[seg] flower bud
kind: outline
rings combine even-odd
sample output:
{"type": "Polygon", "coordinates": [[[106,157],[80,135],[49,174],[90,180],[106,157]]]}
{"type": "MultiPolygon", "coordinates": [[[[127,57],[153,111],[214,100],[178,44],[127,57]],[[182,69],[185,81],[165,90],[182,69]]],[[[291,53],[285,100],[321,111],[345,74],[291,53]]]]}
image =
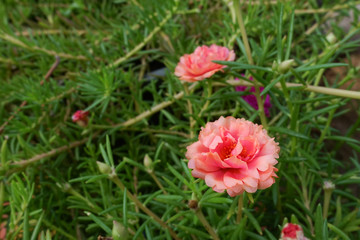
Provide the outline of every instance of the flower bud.
{"type": "Polygon", "coordinates": [[[292,67],[294,63],[294,60],[293,59],[289,59],[289,60],[284,61],[280,63],[278,67],[278,71],[283,74],[288,72],[292,67]]]}
{"type": "Polygon", "coordinates": [[[198,207],[198,200],[197,200],[195,195],[193,192],[191,199],[190,201],[189,199],[188,206],[189,208],[193,210],[196,210],[198,207]]]}
{"type": "Polygon", "coordinates": [[[149,154],[146,154],[143,161],[145,167],[147,171],[151,173],[152,171],[153,173],[153,163],[152,159],[147,155],[149,154]]]}
{"type": "Polygon", "coordinates": [[[278,71],[278,64],[274,59],[272,66],[272,70],[274,71],[278,71]]]}
{"type": "Polygon", "coordinates": [[[335,188],[335,184],[330,181],[324,181],[323,187],[324,191],[324,198],[323,213],[323,217],[327,219],[329,207],[332,193],[335,188]]]}
{"type": "Polygon", "coordinates": [[[325,191],[331,191],[335,189],[335,187],[334,183],[333,183],[330,181],[324,181],[323,188],[325,191]]]}
{"type": "Polygon", "coordinates": [[[331,32],[326,36],[326,40],[330,43],[328,44],[334,44],[337,40],[336,36],[331,32]]]}
{"type": "Polygon", "coordinates": [[[82,127],[86,127],[88,123],[88,118],[89,112],[87,111],[79,110],[75,112],[72,116],[72,121],[77,123],[78,125],[82,127]]]}
{"type": "Polygon", "coordinates": [[[286,223],[281,232],[281,236],[280,240],[308,240],[304,235],[302,228],[300,225],[291,223],[286,223]]]}
{"type": "Polygon", "coordinates": [[[113,239],[114,240],[125,240],[129,237],[127,229],[120,223],[116,221],[113,221],[112,235],[113,239]]]}
{"type": "Polygon", "coordinates": [[[111,167],[104,163],[98,161],[96,162],[100,172],[103,174],[110,174],[112,172],[111,167]]]}
{"type": "Polygon", "coordinates": [[[189,200],[188,205],[189,208],[195,210],[198,208],[198,201],[196,200],[189,200]]]}

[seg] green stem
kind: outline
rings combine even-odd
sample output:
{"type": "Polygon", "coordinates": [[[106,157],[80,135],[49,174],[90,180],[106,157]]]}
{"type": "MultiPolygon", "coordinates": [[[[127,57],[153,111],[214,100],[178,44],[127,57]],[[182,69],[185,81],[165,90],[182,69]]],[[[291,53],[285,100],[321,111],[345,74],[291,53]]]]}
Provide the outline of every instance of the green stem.
{"type": "MultiPolygon", "coordinates": [[[[324,87],[309,85],[305,86],[301,84],[293,83],[286,83],[286,87],[288,88],[292,87],[293,88],[298,88],[303,91],[307,91],[312,92],[335,96],[347,98],[360,99],[360,92],[358,91],[345,90],[341,89],[332,88],[324,87]]],[[[225,82],[227,83],[217,83],[213,85],[216,86],[226,86],[230,85],[235,86],[255,86],[255,84],[240,80],[229,80],[225,82]]],[[[281,84],[277,83],[277,84],[273,85],[278,88],[281,88],[281,84]]]]}
{"type": "Polygon", "coordinates": [[[62,234],[62,235],[67,237],[67,239],[75,240],[77,239],[65,231],[49,222],[44,218],[43,220],[42,218],[42,221],[45,225],[51,229],[52,229],[61,234],[62,234]]]}
{"type": "Polygon", "coordinates": [[[215,240],[220,240],[220,239],[215,232],[209,223],[206,219],[201,210],[201,208],[197,208],[195,211],[195,213],[198,218],[208,232],[212,237],[215,240]]]}
{"type": "MultiPolygon", "coordinates": [[[[95,204],[94,204],[88,199],[82,195],[74,189],[72,188],[70,184],[66,183],[65,182],[63,189],[66,192],[71,194],[76,197],[80,199],[84,202],[91,208],[93,212],[98,213],[102,211],[102,209],[98,206],[95,204]]],[[[107,217],[110,217],[110,215],[107,215],[107,217]]]]}
{"type": "MultiPolygon", "coordinates": [[[[331,123],[334,116],[334,114],[337,109],[337,108],[333,109],[332,109],[329,114],[327,122],[325,127],[322,131],[321,135],[317,142],[317,145],[320,145],[323,141],[327,133],[331,123]]],[[[336,102],[338,102],[337,100],[336,102]]]]}
{"type": "Polygon", "coordinates": [[[284,94],[289,110],[290,114],[292,111],[292,104],[288,90],[286,84],[284,76],[282,75],[280,79],[280,84],[284,94]]]}
{"type": "Polygon", "coordinates": [[[122,191],[126,191],[126,195],[127,195],[129,199],[135,203],[135,205],[161,225],[161,226],[169,231],[171,236],[174,238],[172,239],[180,240],[180,239],[174,231],[163,221],[154,213],[149,209],[141,202],[126,188],[125,187],[119,178],[117,177],[115,173],[112,173],[109,177],[111,181],[113,181],[122,191]]]}
{"type": "Polygon", "coordinates": [[[24,210],[23,230],[23,240],[29,240],[29,210],[30,209],[26,208],[24,210]]]}
{"type": "MultiPolygon", "coordinates": [[[[317,75],[314,83],[313,86],[318,86],[325,70],[326,69],[320,69],[320,70],[317,75]]],[[[311,99],[315,97],[315,92],[311,92],[309,96],[309,99],[311,99]]],[[[311,104],[312,103],[308,103],[306,106],[308,112],[310,112],[311,104]]]]}
{"type": "MultiPolygon", "coordinates": [[[[142,113],[133,118],[130,119],[124,122],[116,124],[111,127],[115,128],[122,127],[127,127],[142,120],[142,119],[146,118],[155,113],[167,107],[172,104],[177,100],[181,99],[184,95],[184,92],[182,91],[173,96],[173,99],[166,101],[162,102],[159,104],[153,107],[149,110],[145,111],[142,113]]],[[[190,91],[195,88],[196,85],[197,87],[197,83],[194,83],[188,88],[189,90],[190,91]]]]}
{"type": "MultiPolygon", "coordinates": [[[[206,110],[210,103],[210,101],[211,100],[207,100],[205,104],[202,108],[198,115],[198,118],[200,118],[205,110],[206,110]]],[[[211,97],[212,91],[212,85],[211,81],[207,81],[208,90],[207,94],[208,92],[207,97],[209,99],[211,97]]]]}
{"type": "Polygon", "coordinates": [[[153,171],[150,171],[149,173],[150,175],[158,186],[163,192],[166,196],[167,192],[161,183],[156,176],[153,171]]]}
{"type": "MultiPolygon", "coordinates": [[[[245,48],[245,49],[250,65],[254,65],[254,62],[252,57],[251,50],[247,36],[246,30],[245,27],[243,20],[241,9],[239,4],[239,0],[235,0],[234,3],[234,7],[236,15],[241,32],[242,38],[245,48]]],[[[267,129],[267,122],[264,110],[264,107],[262,99],[260,95],[260,89],[258,81],[254,78],[254,81],[255,95],[258,105],[259,109],[259,113],[261,122],[264,128],[267,129]]]]}
{"type": "Polygon", "coordinates": [[[324,202],[323,217],[325,219],[327,218],[328,214],[329,205],[331,197],[332,191],[333,190],[325,190],[324,198],[324,202]]]}
{"type": "MultiPolygon", "coordinates": [[[[176,11],[177,7],[177,3],[172,10],[173,11],[168,11],[166,16],[164,18],[159,24],[159,25],[154,28],[152,32],[139,44],[133,49],[125,55],[125,56],[118,59],[114,62],[105,67],[108,68],[112,68],[117,66],[126,61],[131,57],[145,46],[161,29],[171,18],[173,14],[176,11]]],[[[97,70],[97,71],[101,71],[101,68],[97,70]]]]}
{"type": "Polygon", "coordinates": [[[246,193],[244,193],[240,195],[238,202],[238,209],[236,221],[239,224],[240,223],[242,219],[243,206],[244,194],[246,193]]]}
{"type": "MultiPolygon", "coordinates": [[[[192,105],[190,100],[188,98],[187,103],[188,110],[189,116],[189,120],[190,124],[189,129],[190,138],[192,139],[194,137],[194,133],[193,131],[195,123],[193,116],[192,118],[193,112],[192,105]]],[[[190,96],[190,93],[189,88],[187,83],[185,83],[184,86],[184,90],[186,94],[186,95],[190,96]]]]}
{"type": "Polygon", "coordinates": [[[3,206],[5,197],[4,195],[5,193],[4,188],[4,184],[1,180],[0,185],[0,217],[4,216],[3,215],[2,213],[3,209],[3,206]]]}

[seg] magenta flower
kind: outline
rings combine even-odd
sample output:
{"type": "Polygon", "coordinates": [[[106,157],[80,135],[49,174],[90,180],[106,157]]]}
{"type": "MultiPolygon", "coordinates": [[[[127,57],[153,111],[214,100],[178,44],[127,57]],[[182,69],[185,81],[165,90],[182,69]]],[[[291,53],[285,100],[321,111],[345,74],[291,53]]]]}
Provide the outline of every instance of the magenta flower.
{"type": "Polygon", "coordinates": [[[88,122],[88,118],[89,112],[87,111],[79,110],[75,112],[72,116],[72,121],[78,124],[79,126],[83,127],[87,126],[88,122]]]}
{"type": "MultiPolygon", "coordinates": [[[[241,97],[251,106],[255,109],[257,110],[259,109],[256,98],[254,94],[248,94],[250,95],[245,95],[241,97]]],[[[269,108],[271,108],[270,96],[267,93],[265,100],[265,102],[264,99],[264,97],[262,97],[262,98],[264,102],[264,109],[265,114],[268,118],[270,115],[269,108]]],[[[243,92],[247,90],[248,89],[248,91],[248,92],[253,93],[255,92],[255,87],[250,87],[249,89],[245,86],[236,86],[236,91],[240,91],[243,92]]],[[[264,88],[265,87],[260,87],[260,92],[262,92],[264,88]]],[[[253,80],[253,76],[248,79],[253,80]]],[[[236,80],[239,80],[237,77],[236,80]]]]}

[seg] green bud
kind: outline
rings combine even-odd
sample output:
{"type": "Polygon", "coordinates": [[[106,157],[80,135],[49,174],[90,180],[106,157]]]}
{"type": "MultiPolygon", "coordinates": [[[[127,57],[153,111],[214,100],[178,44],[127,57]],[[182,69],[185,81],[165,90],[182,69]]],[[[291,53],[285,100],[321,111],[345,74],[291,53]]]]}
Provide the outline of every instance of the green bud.
{"type": "Polygon", "coordinates": [[[145,167],[148,172],[153,172],[153,162],[152,160],[148,155],[147,153],[144,158],[144,161],[143,162],[145,167]]]}
{"type": "Polygon", "coordinates": [[[7,141],[6,137],[1,147],[1,163],[3,167],[6,166],[7,162],[7,143],[8,139],[7,141]]]}
{"type": "Polygon", "coordinates": [[[112,234],[113,240],[124,240],[128,239],[129,235],[127,229],[120,223],[116,221],[113,221],[113,225],[112,234]]]}
{"type": "Polygon", "coordinates": [[[289,60],[284,61],[280,63],[278,67],[278,71],[283,74],[288,72],[292,67],[294,63],[294,60],[293,59],[289,59],[289,60]]]}
{"type": "Polygon", "coordinates": [[[196,196],[193,192],[191,198],[188,203],[188,207],[193,210],[197,210],[198,208],[198,201],[196,196]]]}
{"type": "Polygon", "coordinates": [[[278,71],[278,63],[274,60],[272,65],[272,69],[274,72],[278,71]]]}
{"type": "Polygon", "coordinates": [[[326,36],[326,40],[331,44],[334,44],[337,40],[336,36],[331,32],[326,36]]]}
{"type": "Polygon", "coordinates": [[[97,163],[99,170],[102,174],[110,174],[112,172],[111,167],[104,163],[97,161],[97,163]]]}
{"type": "Polygon", "coordinates": [[[324,195],[323,212],[323,217],[326,218],[327,218],[328,214],[329,206],[331,198],[332,193],[335,188],[335,184],[330,181],[324,181],[323,187],[324,191],[324,195]]]}
{"type": "Polygon", "coordinates": [[[324,181],[323,187],[325,191],[331,191],[335,189],[335,187],[334,183],[333,183],[330,181],[324,181]]]}

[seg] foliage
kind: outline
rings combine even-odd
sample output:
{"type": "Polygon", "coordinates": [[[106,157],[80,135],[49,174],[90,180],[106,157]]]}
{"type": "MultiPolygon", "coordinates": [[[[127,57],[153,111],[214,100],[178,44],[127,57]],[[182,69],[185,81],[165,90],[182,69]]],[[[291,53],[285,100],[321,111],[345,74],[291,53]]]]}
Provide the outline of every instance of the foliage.
{"type": "MultiPolygon", "coordinates": [[[[65,1],[58,3],[8,0],[0,6],[0,140],[1,150],[0,215],[7,228],[7,239],[96,239],[100,235],[118,237],[121,226],[128,230],[129,239],[173,239],[172,231],[181,239],[210,239],[210,232],[201,219],[202,214],[220,239],[278,239],[283,224],[291,221],[301,225],[309,239],[360,239],[359,189],[360,177],[359,151],[360,141],[352,136],[359,132],[359,111],[352,110],[354,122],[342,132],[332,124],[350,110],[348,92],[339,96],[338,88],[351,85],[358,75],[359,67],[344,63],[343,59],[359,46],[359,42],[351,37],[359,33],[359,23],[355,21],[349,32],[345,32],[333,22],[328,30],[321,24],[330,17],[329,10],[335,11],[339,20],[347,16],[351,9],[357,18],[356,1],[325,1],[320,9],[316,1],[241,1],[241,8],[254,64],[249,60],[233,6],[228,0],[206,1],[151,0],[151,4],[147,0],[65,1]],[[246,92],[235,92],[233,77],[244,78],[241,74],[251,75],[265,87],[263,94],[270,94],[272,106],[268,120],[268,135],[275,137],[281,148],[276,182],[271,188],[232,198],[225,193],[216,193],[202,181],[193,178],[184,155],[188,145],[196,140],[202,126],[223,116],[232,116],[260,123],[260,114],[241,97],[246,92]],[[180,81],[173,73],[176,65],[182,55],[193,52],[196,46],[214,44],[234,49],[237,57],[224,72],[192,85],[180,81]],[[82,127],[71,121],[71,114],[80,109],[90,112],[88,126],[82,127]],[[346,76],[334,81],[325,77],[324,71],[337,66],[346,66],[346,76]],[[48,77],[44,78],[55,61],[55,56],[60,56],[60,62],[48,77]],[[238,224],[238,201],[244,197],[240,224],[238,224]],[[280,68],[281,63],[292,58],[295,64],[286,69],[280,68]],[[166,224],[166,228],[140,206],[149,209],[166,224]],[[189,208],[191,201],[197,202],[199,208],[189,208]],[[327,188],[326,182],[334,183],[334,188],[327,188]],[[147,155],[148,160],[146,167],[143,162],[147,155]],[[318,85],[326,86],[316,91],[318,85]]],[[[359,99],[359,94],[353,91],[350,97],[359,99]]]]}

